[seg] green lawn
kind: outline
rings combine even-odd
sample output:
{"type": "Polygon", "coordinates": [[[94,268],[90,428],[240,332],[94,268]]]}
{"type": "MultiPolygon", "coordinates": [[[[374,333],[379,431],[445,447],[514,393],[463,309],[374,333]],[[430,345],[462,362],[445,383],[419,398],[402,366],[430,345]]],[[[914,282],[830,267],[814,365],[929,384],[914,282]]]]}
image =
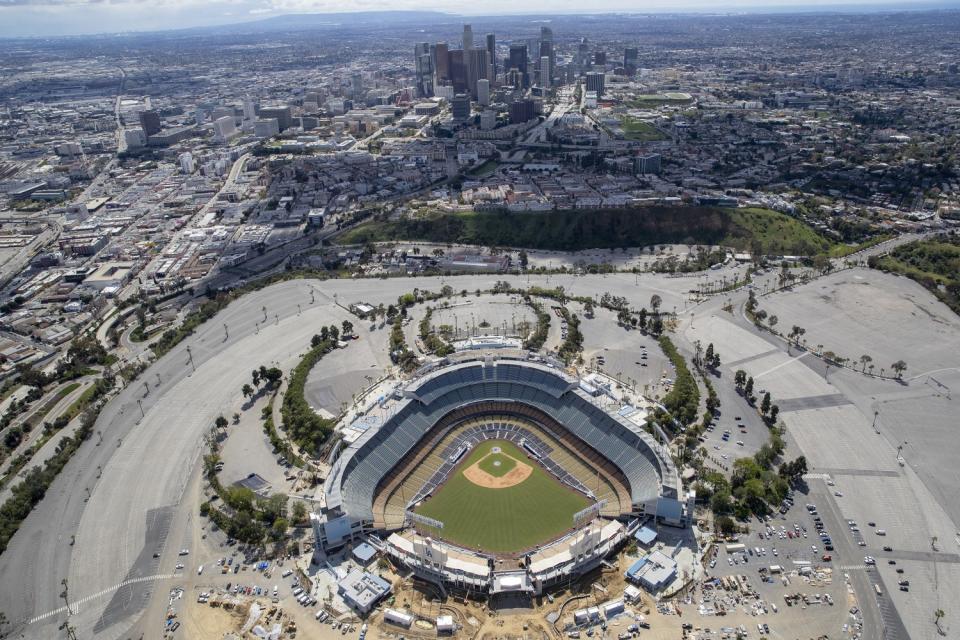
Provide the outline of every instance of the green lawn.
{"type": "Polygon", "coordinates": [[[624,133],[624,138],[628,140],[641,141],[654,141],[666,139],[665,135],[653,125],[647,122],[629,117],[624,117],[621,122],[624,133]]]}
{"type": "Polygon", "coordinates": [[[468,176],[481,178],[490,176],[497,170],[500,165],[496,160],[489,159],[468,172],[468,176]]]}
{"type": "Polygon", "coordinates": [[[491,552],[509,553],[525,550],[561,534],[571,528],[573,514],[591,504],[586,497],[562,485],[538,464],[529,460],[534,472],[524,481],[512,487],[501,489],[485,489],[471,482],[463,475],[462,470],[472,465],[489,452],[492,446],[500,446],[503,452],[519,460],[527,460],[526,455],[511,443],[503,441],[488,441],[477,446],[433,497],[416,509],[417,513],[444,522],[442,537],[454,543],[491,552]]]}

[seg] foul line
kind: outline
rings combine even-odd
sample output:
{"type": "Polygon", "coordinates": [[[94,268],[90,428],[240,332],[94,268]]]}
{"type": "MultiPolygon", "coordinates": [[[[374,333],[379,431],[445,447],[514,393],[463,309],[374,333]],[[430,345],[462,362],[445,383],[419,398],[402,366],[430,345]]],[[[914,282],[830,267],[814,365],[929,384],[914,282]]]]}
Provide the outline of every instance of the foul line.
{"type": "MultiPolygon", "coordinates": [[[[139,577],[124,581],[94,594],[89,595],[70,603],[70,611],[72,615],[76,615],[79,611],[79,606],[91,601],[112,593],[123,587],[131,584],[162,579],[167,579],[175,577],[175,574],[158,574],[156,575],[139,577]]],[[[27,624],[33,624],[48,618],[68,611],[67,604],[56,609],[37,616],[29,620],[27,624]]]]}

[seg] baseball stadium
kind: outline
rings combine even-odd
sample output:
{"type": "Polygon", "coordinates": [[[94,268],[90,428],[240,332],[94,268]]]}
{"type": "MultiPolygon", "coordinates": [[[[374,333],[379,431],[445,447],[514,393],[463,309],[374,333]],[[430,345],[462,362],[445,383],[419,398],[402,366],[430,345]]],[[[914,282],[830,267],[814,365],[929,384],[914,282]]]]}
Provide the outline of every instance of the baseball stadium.
{"type": "Polygon", "coordinates": [[[359,538],[370,542],[421,577],[448,589],[489,594],[518,593],[536,594],[555,584],[575,579],[596,567],[646,521],[681,527],[689,525],[693,497],[682,496],[678,473],[668,453],[640,423],[627,419],[625,412],[604,409],[603,392],[572,375],[556,362],[515,349],[489,352],[458,353],[426,367],[376,402],[380,417],[365,416],[364,427],[339,443],[324,488],[324,505],[312,516],[318,549],[329,553],[359,538]]]}

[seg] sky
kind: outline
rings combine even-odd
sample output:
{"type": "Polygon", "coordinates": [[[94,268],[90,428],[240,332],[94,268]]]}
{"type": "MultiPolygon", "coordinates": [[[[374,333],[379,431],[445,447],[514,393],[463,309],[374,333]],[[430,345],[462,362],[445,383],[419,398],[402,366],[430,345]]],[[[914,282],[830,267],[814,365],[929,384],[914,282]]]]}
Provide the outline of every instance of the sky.
{"type": "MultiPolygon", "coordinates": [[[[265,17],[294,13],[325,13],[349,11],[403,10],[433,10],[465,15],[504,15],[518,12],[516,0],[485,0],[480,3],[466,3],[455,0],[0,0],[0,37],[74,35],[159,30],[238,23],[265,17]]],[[[718,0],[597,0],[586,6],[582,0],[527,0],[523,5],[523,13],[581,13],[588,8],[590,12],[707,11],[776,10],[850,8],[860,5],[874,9],[885,6],[897,8],[915,7],[917,3],[905,0],[718,0]]],[[[957,6],[957,0],[933,0],[925,5],[940,4],[957,6]]]]}

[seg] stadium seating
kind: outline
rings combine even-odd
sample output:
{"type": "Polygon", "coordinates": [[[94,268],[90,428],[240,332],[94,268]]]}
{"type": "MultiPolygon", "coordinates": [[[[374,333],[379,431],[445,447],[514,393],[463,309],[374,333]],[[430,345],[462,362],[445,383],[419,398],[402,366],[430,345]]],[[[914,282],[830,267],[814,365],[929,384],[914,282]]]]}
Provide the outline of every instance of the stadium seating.
{"type": "Polygon", "coordinates": [[[355,518],[371,521],[378,529],[402,527],[404,510],[440,485],[455,466],[448,457],[461,446],[494,437],[524,444],[552,474],[578,491],[609,501],[605,513],[612,515],[627,513],[667,492],[675,494],[679,488],[672,462],[647,433],[598,407],[579,387],[575,379],[544,365],[530,362],[501,360],[493,364],[473,361],[435,369],[406,387],[404,399],[392,401],[393,415],[379,427],[371,427],[339,455],[325,485],[327,505],[355,518]]]}

